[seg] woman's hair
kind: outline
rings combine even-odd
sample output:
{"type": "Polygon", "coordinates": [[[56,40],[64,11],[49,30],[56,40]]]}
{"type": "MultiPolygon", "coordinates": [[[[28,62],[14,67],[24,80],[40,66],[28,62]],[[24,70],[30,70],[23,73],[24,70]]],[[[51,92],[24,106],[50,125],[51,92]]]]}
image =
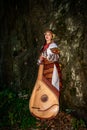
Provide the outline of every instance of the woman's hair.
{"type": "Polygon", "coordinates": [[[49,29],[45,31],[44,34],[44,35],[48,32],[50,32],[52,35],[53,37],[53,31],[50,29],[49,29]]]}
{"type": "MultiPolygon", "coordinates": [[[[53,31],[51,29],[47,29],[44,33],[44,35],[48,32],[50,32],[52,35],[53,38],[53,31]]],[[[44,47],[46,44],[46,40],[45,40],[43,45],[42,46],[40,50],[40,52],[42,52],[44,47]]]]}

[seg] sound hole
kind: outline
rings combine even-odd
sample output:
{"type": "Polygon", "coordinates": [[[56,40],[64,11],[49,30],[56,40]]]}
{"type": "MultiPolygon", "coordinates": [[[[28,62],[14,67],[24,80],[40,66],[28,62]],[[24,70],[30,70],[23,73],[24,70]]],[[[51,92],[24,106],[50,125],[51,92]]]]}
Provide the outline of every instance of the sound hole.
{"type": "Polygon", "coordinates": [[[48,96],[45,94],[41,96],[41,100],[42,102],[46,102],[48,100],[48,96]]]}

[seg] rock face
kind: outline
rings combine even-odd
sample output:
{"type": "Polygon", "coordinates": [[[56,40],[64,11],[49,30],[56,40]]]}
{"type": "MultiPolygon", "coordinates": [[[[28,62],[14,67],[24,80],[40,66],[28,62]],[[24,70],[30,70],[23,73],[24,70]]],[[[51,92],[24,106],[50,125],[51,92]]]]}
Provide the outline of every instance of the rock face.
{"type": "Polygon", "coordinates": [[[1,1],[0,16],[0,63],[0,78],[1,86],[5,85],[6,86],[7,84],[12,87],[15,86],[15,89],[19,90],[22,88],[26,88],[34,85],[37,73],[37,68],[38,68],[36,64],[39,52],[38,50],[39,50],[44,41],[43,35],[44,31],[45,30],[49,28],[53,30],[56,35],[54,40],[58,44],[60,51],[60,62],[62,71],[63,79],[63,88],[61,94],[61,106],[65,108],[68,108],[73,110],[80,116],[87,120],[87,78],[87,35],[86,37],[87,29],[87,17],[86,0],[82,1],[83,0],[78,0],[74,2],[73,0],[61,0],[63,1],[51,0],[46,1],[44,0],[38,0],[32,1],[30,0],[26,2],[22,1],[20,3],[17,1],[11,3],[5,2],[3,0],[1,1]],[[8,6],[5,5],[7,4],[8,6]]]}

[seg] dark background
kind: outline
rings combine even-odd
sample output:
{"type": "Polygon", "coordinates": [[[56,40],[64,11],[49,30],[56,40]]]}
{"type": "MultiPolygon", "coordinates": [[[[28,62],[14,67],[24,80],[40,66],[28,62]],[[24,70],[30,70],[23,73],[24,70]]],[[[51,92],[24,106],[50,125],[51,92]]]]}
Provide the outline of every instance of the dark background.
{"type": "MultiPolygon", "coordinates": [[[[75,116],[79,117],[87,123],[87,65],[87,11],[87,7],[86,0],[75,0],[77,1],[69,0],[31,0],[1,0],[0,3],[0,83],[1,103],[4,99],[4,103],[0,106],[1,110],[1,116],[6,113],[2,112],[4,107],[8,114],[10,110],[7,111],[6,106],[7,96],[10,101],[8,94],[9,95],[15,93],[17,97],[23,96],[27,94],[28,98],[29,99],[36,80],[38,67],[37,62],[38,57],[40,48],[44,42],[43,32],[48,28],[52,29],[55,35],[55,41],[58,45],[60,50],[60,61],[62,71],[63,79],[63,88],[61,92],[61,101],[60,103],[63,110],[69,109],[75,116]]],[[[14,118],[8,117],[12,120],[14,118]]],[[[12,96],[12,100],[13,98],[15,96],[12,96]]],[[[3,122],[5,121],[3,118],[3,122]]]]}

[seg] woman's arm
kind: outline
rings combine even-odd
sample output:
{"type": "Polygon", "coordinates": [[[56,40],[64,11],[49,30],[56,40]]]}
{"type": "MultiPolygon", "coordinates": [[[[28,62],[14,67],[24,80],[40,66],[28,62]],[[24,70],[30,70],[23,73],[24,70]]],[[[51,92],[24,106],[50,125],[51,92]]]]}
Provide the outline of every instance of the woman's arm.
{"type": "Polygon", "coordinates": [[[57,47],[55,48],[50,48],[50,50],[48,50],[47,57],[48,60],[54,62],[59,60],[59,51],[57,47]]]}

